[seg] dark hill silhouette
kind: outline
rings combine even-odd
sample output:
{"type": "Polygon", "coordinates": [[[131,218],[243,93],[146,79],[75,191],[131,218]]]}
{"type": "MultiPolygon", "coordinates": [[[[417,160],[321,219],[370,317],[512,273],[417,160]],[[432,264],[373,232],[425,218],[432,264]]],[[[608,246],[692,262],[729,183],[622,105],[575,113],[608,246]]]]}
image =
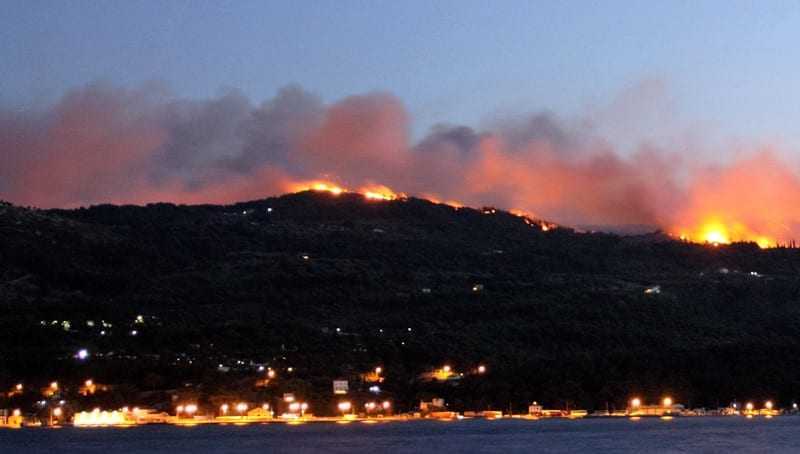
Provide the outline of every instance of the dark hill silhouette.
{"type": "Polygon", "coordinates": [[[153,204],[144,207],[103,205],[73,210],[36,210],[0,204],[0,385],[22,378],[46,380],[55,375],[79,378],[88,375],[141,390],[174,387],[186,382],[219,388],[218,364],[230,365],[239,378],[251,373],[250,361],[294,367],[297,379],[319,396],[329,392],[330,378],[351,377],[380,363],[388,372],[387,390],[408,405],[425,392],[443,394],[457,407],[518,406],[535,399],[553,405],[601,407],[607,402],[620,406],[633,393],[656,398],[665,391],[695,405],[725,404],[732,399],[771,397],[786,402],[800,396],[800,251],[789,248],[762,250],[752,243],[714,247],[675,241],[660,233],[631,236],[576,232],[565,227],[542,231],[537,223],[499,210],[456,209],[415,198],[391,201],[367,201],[361,195],[306,192],[226,206],[153,204]],[[457,387],[418,383],[416,374],[447,361],[462,371],[483,362],[491,372],[479,380],[468,377],[457,387]],[[96,353],[90,364],[75,364],[70,355],[83,346],[96,353]]]}

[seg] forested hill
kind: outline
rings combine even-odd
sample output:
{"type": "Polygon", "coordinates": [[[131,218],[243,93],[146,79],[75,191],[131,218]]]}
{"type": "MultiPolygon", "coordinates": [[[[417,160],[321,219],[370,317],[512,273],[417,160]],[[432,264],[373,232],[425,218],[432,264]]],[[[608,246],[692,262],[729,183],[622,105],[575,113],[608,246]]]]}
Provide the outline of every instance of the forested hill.
{"type": "Polygon", "coordinates": [[[44,380],[53,375],[83,375],[69,356],[83,346],[95,353],[89,367],[98,380],[124,384],[139,391],[175,387],[188,381],[220,384],[219,364],[231,369],[223,376],[246,382],[251,364],[292,365],[298,385],[320,395],[329,390],[331,377],[353,377],[379,363],[387,369],[387,390],[408,404],[426,392],[444,395],[456,406],[517,406],[536,399],[552,405],[603,406],[607,402],[620,406],[632,392],[655,397],[667,391],[692,404],[726,404],[729,399],[766,396],[789,401],[800,394],[800,249],[760,249],[754,243],[715,246],[680,243],[658,233],[627,237],[557,228],[542,229],[539,222],[492,209],[459,209],[414,198],[389,201],[367,200],[360,195],[305,192],[228,206],[152,204],[144,207],[106,205],[74,210],[36,210],[0,204],[0,385],[24,377],[44,380]],[[481,362],[491,370],[482,380],[441,387],[418,382],[418,374],[446,362],[463,371],[481,362]]]}

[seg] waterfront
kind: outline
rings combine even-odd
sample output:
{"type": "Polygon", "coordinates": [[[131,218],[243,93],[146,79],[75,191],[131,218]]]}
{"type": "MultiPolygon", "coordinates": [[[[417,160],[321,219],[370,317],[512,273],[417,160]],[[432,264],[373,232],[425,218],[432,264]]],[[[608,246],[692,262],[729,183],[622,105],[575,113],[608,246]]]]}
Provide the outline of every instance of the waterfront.
{"type": "Polygon", "coordinates": [[[218,452],[249,453],[262,451],[275,452],[418,452],[422,451],[495,452],[501,451],[526,452],[537,450],[549,452],[609,451],[618,452],[722,452],[732,450],[743,452],[775,452],[796,452],[800,447],[800,417],[787,416],[769,419],[727,418],[723,417],[659,419],[655,418],[637,420],[606,418],[576,421],[562,420],[515,420],[413,421],[372,424],[308,424],[298,425],[258,424],[242,426],[228,425],[202,425],[190,427],[159,425],[124,428],[79,428],[65,427],[56,429],[0,430],[0,446],[4,452],[48,453],[52,452],[111,453],[167,453],[184,452],[203,453],[218,452]]]}

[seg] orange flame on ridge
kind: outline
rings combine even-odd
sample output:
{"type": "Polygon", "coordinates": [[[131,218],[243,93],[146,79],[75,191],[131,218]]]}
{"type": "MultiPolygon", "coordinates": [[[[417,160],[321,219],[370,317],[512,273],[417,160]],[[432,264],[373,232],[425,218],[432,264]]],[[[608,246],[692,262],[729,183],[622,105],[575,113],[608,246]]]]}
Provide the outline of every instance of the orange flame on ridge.
{"type": "Polygon", "coordinates": [[[693,228],[677,230],[674,235],[685,241],[709,244],[715,246],[729,244],[735,242],[754,242],[761,248],[777,247],[777,241],[767,236],[756,233],[740,222],[723,222],[719,216],[707,216],[700,224],[693,228]]]}
{"type": "Polygon", "coordinates": [[[358,191],[352,191],[345,187],[329,181],[321,180],[314,180],[312,181],[291,183],[287,187],[288,192],[296,193],[306,191],[327,192],[336,196],[346,193],[353,193],[363,195],[367,200],[384,201],[403,199],[407,197],[404,193],[397,193],[385,185],[372,185],[362,186],[358,191]]]}

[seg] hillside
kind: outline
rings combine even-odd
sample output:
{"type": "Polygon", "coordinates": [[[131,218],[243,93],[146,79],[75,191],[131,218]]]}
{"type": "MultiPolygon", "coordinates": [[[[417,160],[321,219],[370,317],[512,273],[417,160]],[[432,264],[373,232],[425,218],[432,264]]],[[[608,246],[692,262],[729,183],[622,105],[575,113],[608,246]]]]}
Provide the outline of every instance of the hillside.
{"type": "Polygon", "coordinates": [[[576,232],[563,227],[542,231],[538,224],[502,211],[458,209],[415,198],[371,202],[358,195],[305,192],[228,206],[102,206],[73,210],[35,210],[0,204],[0,383],[4,386],[22,378],[44,382],[55,376],[78,382],[89,374],[102,382],[120,384],[117,399],[184,386],[207,397],[250,388],[259,364],[291,371],[292,377],[267,393],[299,389],[323,402],[332,378],[357,380],[358,374],[380,364],[388,371],[384,390],[406,406],[427,394],[444,394],[454,407],[519,407],[535,399],[553,406],[603,407],[607,403],[621,407],[632,393],[656,398],[666,391],[693,405],[727,404],[732,398],[772,398],[788,402],[800,395],[800,249],[761,249],[751,243],[716,247],[678,242],[659,234],[632,236],[576,232]],[[484,363],[490,371],[483,377],[468,376],[456,386],[422,383],[417,374],[446,363],[463,372],[484,363]],[[71,356],[80,348],[89,348],[93,359],[79,365],[71,356]]]}

